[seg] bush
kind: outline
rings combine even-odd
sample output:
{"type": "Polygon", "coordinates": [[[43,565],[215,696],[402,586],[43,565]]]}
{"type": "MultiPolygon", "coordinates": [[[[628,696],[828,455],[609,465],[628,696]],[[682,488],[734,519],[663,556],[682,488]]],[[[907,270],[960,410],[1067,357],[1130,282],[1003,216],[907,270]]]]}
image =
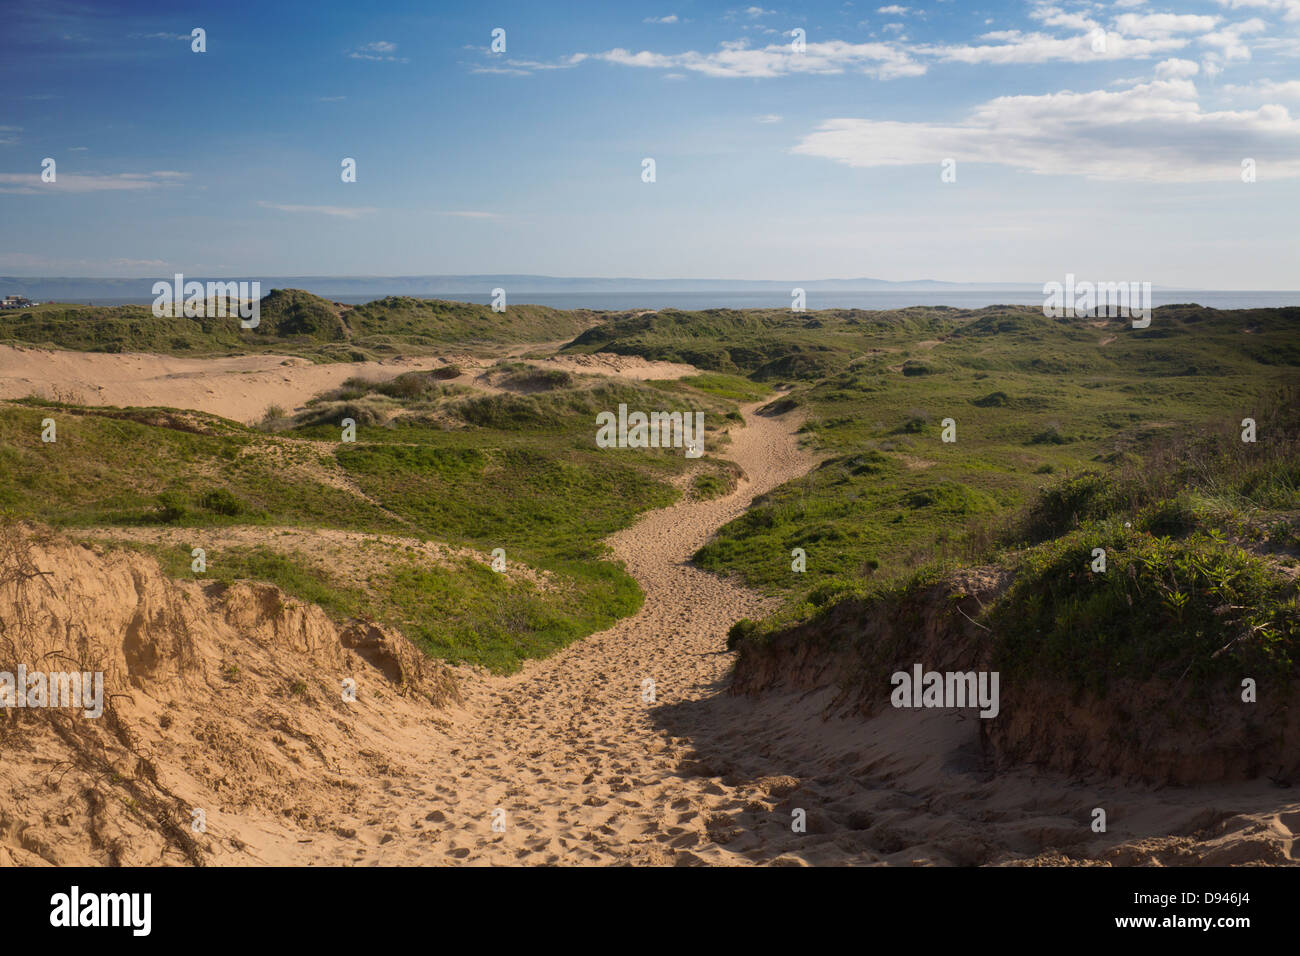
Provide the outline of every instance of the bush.
{"type": "Polygon", "coordinates": [[[751,619],[744,618],[734,623],[728,630],[726,641],[726,647],[728,651],[735,651],[741,643],[756,637],[759,631],[759,623],[751,619]]]}
{"type": "Polygon", "coordinates": [[[157,519],[165,523],[174,523],[183,519],[189,512],[187,501],[181,493],[173,491],[168,491],[159,495],[157,499],[157,519]]]}
{"type": "Polygon", "coordinates": [[[243,503],[232,493],[227,489],[221,488],[207,491],[199,498],[199,504],[205,509],[226,516],[235,516],[241,514],[244,510],[243,503]]]}

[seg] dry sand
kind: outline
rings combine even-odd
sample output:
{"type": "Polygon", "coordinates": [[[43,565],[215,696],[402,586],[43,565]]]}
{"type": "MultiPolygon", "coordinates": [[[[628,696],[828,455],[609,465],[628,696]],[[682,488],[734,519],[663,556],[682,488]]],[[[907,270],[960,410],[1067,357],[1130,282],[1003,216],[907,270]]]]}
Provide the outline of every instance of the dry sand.
{"type": "Polygon", "coordinates": [[[31,395],[90,406],[159,406],[202,411],[245,423],[257,422],[272,404],[291,412],[312,397],[342,384],[346,379],[362,374],[378,379],[394,377],[408,371],[430,369],[446,363],[440,358],[398,359],[382,362],[315,364],[304,358],[276,355],[253,355],[211,358],[188,358],[139,353],[102,354],[8,346],[0,346],[0,398],[19,398],[31,395]]]}
{"type": "MultiPolygon", "coordinates": [[[[492,391],[481,374],[494,360],[475,359],[464,355],[394,359],[377,362],[315,364],[305,358],[279,355],[253,355],[211,358],[190,358],[140,353],[105,354],[0,345],[0,400],[35,396],[89,406],[158,406],[202,411],[245,423],[259,422],[270,405],[292,412],[302,407],[307,401],[355,376],[380,381],[411,371],[432,369],[451,363],[465,370],[450,382],[492,391]]],[[[647,361],[640,357],[598,353],[593,355],[561,356],[530,362],[535,365],[637,380],[678,378],[699,373],[692,365],[647,361]]],[[[547,343],[513,347],[502,354],[506,359],[563,343],[547,343]]]]}

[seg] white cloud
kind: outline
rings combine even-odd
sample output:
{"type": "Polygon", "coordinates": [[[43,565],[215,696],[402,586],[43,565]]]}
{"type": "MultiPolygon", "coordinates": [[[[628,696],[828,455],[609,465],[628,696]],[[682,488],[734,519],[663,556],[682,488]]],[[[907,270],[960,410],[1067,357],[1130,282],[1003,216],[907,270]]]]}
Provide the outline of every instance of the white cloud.
{"type": "Polygon", "coordinates": [[[489,55],[488,61],[471,67],[471,73],[522,76],[528,76],[536,72],[571,68],[589,58],[588,54],[579,53],[550,62],[520,59],[506,59],[503,65],[498,65],[497,58],[489,55]]]}
{"type": "Polygon", "coordinates": [[[282,204],[259,200],[258,205],[262,207],[290,213],[310,213],[350,219],[357,219],[377,211],[374,207],[348,207],[323,205],[282,204]]]}
{"type": "Polygon", "coordinates": [[[1243,22],[1229,25],[1220,30],[1205,34],[1198,39],[1200,43],[1221,48],[1224,60],[1248,60],[1252,57],[1250,49],[1242,40],[1242,35],[1262,32],[1268,30],[1268,25],[1258,17],[1243,22]]]}
{"type": "Polygon", "coordinates": [[[757,122],[765,124],[771,124],[778,123],[783,121],[783,116],[776,114],[766,114],[756,118],[757,122]]]}
{"type": "Polygon", "coordinates": [[[877,8],[878,13],[889,15],[905,16],[910,12],[910,8],[904,6],[893,4],[877,8]]]}
{"type": "Polygon", "coordinates": [[[1142,59],[1184,48],[1188,42],[1187,38],[1176,37],[1156,38],[1126,37],[1117,33],[1106,33],[1105,51],[1099,52],[1093,50],[1093,36],[1086,34],[1062,38],[1040,33],[1023,34],[1019,31],[999,31],[998,37],[1005,37],[1005,42],[981,45],[934,45],[917,47],[912,51],[922,55],[931,55],[947,62],[1013,64],[1064,62],[1092,62],[1105,60],[1142,59]]]}
{"type": "Polygon", "coordinates": [[[1080,13],[1067,12],[1058,7],[1047,5],[1041,5],[1032,9],[1029,14],[1031,18],[1039,21],[1048,26],[1054,26],[1083,31],[1096,30],[1100,26],[1096,21],[1080,13]]]}
{"type": "Polygon", "coordinates": [[[1276,81],[1262,80],[1257,83],[1245,86],[1235,85],[1228,85],[1224,87],[1224,91],[1239,97],[1260,98],[1274,97],[1275,98],[1300,100],[1300,80],[1276,81]]]}
{"type": "Polygon", "coordinates": [[[58,171],[56,166],[56,178],[54,182],[42,182],[40,173],[12,173],[0,174],[0,192],[30,195],[44,194],[147,190],[163,186],[179,185],[190,174],[176,171],[158,171],[146,173],[97,174],[91,173],[69,173],[58,171]]]}
{"type": "Polygon", "coordinates": [[[1155,67],[1155,76],[1162,79],[1184,79],[1195,75],[1200,71],[1196,62],[1184,59],[1171,58],[1163,61],[1155,67]]]}
{"type": "Polygon", "coordinates": [[[373,61],[394,62],[408,62],[407,58],[393,55],[397,49],[397,45],[389,41],[379,40],[362,45],[348,54],[349,58],[373,61]]]}
{"type": "Polygon", "coordinates": [[[1124,35],[1160,38],[1182,33],[1204,33],[1214,29],[1221,20],[1219,16],[1198,15],[1155,14],[1123,14],[1115,19],[1115,28],[1124,35]]]}
{"type": "Polygon", "coordinates": [[[678,22],[678,17],[675,13],[660,17],[650,17],[643,19],[643,23],[660,24],[673,24],[678,22]]]}
{"type": "Polygon", "coordinates": [[[709,53],[691,51],[675,54],[664,54],[647,51],[634,52],[619,48],[592,55],[594,59],[622,65],[655,69],[686,70],[716,77],[764,78],[804,73],[817,74],[839,74],[851,70],[883,79],[924,74],[926,67],[895,45],[884,43],[849,43],[839,40],[807,44],[805,52],[797,54],[789,43],[772,44],[760,49],[749,49],[744,40],[724,43],[720,50],[709,53]]]}
{"type": "Polygon", "coordinates": [[[1215,0],[1222,6],[1235,10],[1239,9],[1264,10],[1274,13],[1282,13],[1285,20],[1290,21],[1300,20],[1300,0],[1215,0]]]}
{"type": "Polygon", "coordinates": [[[979,105],[959,124],[937,124],[855,119],[828,119],[793,148],[795,153],[830,159],[853,167],[934,164],[949,156],[963,162],[1003,164],[1046,175],[1163,182],[1229,181],[1238,178],[1241,157],[1251,156],[1274,178],[1300,176],[1300,119],[1293,118],[1284,107],[1269,104],[1253,110],[1202,112],[1192,82],[1172,79],[1140,84],[1126,90],[999,97],[979,105]]]}

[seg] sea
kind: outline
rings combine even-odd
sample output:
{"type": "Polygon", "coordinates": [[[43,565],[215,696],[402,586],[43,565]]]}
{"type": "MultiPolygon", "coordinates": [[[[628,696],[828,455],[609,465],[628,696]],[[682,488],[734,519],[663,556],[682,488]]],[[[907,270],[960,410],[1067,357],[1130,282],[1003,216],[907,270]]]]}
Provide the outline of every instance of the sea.
{"type": "MultiPolygon", "coordinates": [[[[555,308],[612,311],[671,309],[689,311],[722,309],[790,308],[790,295],[777,292],[620,292],[616,291],[519,293],[507,291],[507,304],[536,304],[555,308]]],[[[946,306],[964,309],[975,309],[995,305],[1043,305],[1044,295],[1037,289],[975,290],[820,291],[813,289],[806,292],[806,310],[831,309],[889,310],[917,306],[946,306]]],[[[1243,309],[1300,306],[1300,291],[1152,290],[1152,306],[1193,303],[1219,309],[1243,309]]],[[[491,305],[491,290],[431,293],[420,297],[491,305]]],[[[152,303],[153,296],[133,298],[90,298],[86,304],[105,306],[152,303]]],[[[360,304],[382,298],[383,294],[335,295],[316,293],[327,299],[348,304],[360,304]]],[[[80,300],[52,297],[47,300],[83,304],[80,300]]]]}

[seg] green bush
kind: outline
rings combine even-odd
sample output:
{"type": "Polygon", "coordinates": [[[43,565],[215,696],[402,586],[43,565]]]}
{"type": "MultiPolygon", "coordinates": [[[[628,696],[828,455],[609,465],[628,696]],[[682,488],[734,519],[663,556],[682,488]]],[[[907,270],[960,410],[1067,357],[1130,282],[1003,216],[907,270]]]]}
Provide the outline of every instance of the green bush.
{"type": "Polygon", "coordinates": [[[157,496],[157,519],[165,523],[175,523],[185,518],[189,511],[187,500],[180,492],[168,491],[157,496]]]}
{"type": "Polygon", "coordinates": [[[728,651],[735,651],[743,641],[751,639],[759,633],[759,623],[751,619],[744,618],[737,621],[729,628],[726,640],[726,647],[728,651]]]}
{"type": "Polygon", "coordinates": [[[243,503],[232,493],[227,488],[211,489],[199,497],[199,505],[208,511],[227,516],[237,516],[244,511],[243,503]]]}

